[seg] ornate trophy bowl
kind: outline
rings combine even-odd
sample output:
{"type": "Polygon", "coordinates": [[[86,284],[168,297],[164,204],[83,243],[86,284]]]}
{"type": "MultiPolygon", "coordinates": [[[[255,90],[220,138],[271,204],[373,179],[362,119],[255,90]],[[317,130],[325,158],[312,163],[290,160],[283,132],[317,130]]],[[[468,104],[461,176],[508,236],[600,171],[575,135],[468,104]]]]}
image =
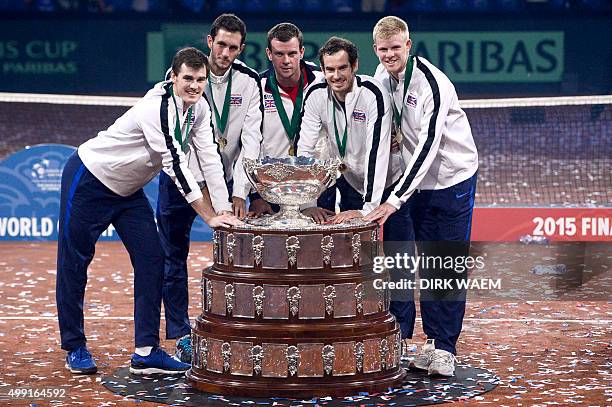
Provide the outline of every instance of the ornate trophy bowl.
{"type": "Polygon", "coordinates": [[[337,159],[333,159],[322,161],[312,158],[298,156],[300,157],[275,158],[266,157],[261,159],[253,160],[245,158],[243,163],[247,177],[261,195],[266,201],[280,205],[280,211],[274,215],[248,221],[249,223],[260,226],[287,227],[297,227],[310,226],[316,223],[311,218],[301,214],[300,205],[316,200],[324,190],[335,182],[338,167],[340,163],[337,159]]]}

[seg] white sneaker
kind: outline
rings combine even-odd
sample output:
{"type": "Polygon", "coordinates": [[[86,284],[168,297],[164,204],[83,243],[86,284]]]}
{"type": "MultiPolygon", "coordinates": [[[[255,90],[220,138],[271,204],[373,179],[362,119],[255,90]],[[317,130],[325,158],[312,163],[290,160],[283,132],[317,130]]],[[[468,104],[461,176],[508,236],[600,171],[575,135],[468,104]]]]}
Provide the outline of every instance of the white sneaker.
{"type": "Polygon", "coordinates": [[[453,354],[447,351],[440,349],[435,349],[432,354],[431,361],[428,368],[428,375],[432,376],[436,375],[450,377],[454,375],[456,358],[453,354]]]}
{"type": "Polygon", "coordinates": [[[430,365],[435,348],[434,339],[427,339],[425,343],[422,347],[420,351],[413,360],[409,362],[408,367],[411,369],[428,370],[430,365]]]}

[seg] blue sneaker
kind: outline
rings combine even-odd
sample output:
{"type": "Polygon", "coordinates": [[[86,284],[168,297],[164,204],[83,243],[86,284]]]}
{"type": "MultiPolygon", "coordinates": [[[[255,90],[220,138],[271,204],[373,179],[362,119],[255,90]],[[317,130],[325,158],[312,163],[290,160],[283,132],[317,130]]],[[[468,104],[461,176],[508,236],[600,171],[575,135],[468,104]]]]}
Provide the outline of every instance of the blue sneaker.
{"type": "Polygon", "coordinates": [[[192,358],[192,350],[191,335],[186,335],[176,340],[176,349],[174,359],[186,363],[191,364],[192,358]]]}
{"type": "Polygon", "coordinates": [[[89,352],[85,346],[83,346],[69,352],[66,358],[66,362],[65,366],[71,373],[80,374],[95,374],[97,371],[97,367],[90,352],[89,352]]]}
{"type": "Polygon", "coordinates": [[[181,362],[174,359],[161,349],[157,347],[155,347],[148,356],[141,356],[134,353],[131,358],[130,373],[141,375],[148,374],[167,374],[171,375],[178,374],[183,374],[190,369],[191,365],[186,363],[181,362]]]}

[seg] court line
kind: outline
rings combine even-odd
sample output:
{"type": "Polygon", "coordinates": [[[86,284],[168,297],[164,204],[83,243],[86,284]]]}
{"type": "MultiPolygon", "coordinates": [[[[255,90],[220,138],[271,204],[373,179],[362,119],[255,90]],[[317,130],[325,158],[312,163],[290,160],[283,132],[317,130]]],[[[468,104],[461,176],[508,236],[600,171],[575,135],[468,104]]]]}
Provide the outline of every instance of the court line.
{"type": "MultiPolygon", "coordinates": [[[[528,322],[551,323],[575,323],[598,324],[612,324],[612,320],[608,319],[604,319],[600,320],[596,319],[543,319],[533,318],[525,319],[503,318],[464,318],[463,321],[470,322],[492,323],[499,322],[528,322]]],[[[54,321],[58,320],[56,316],[0,316],[0,321],[20,320],[29,321],[43,320],[54,321]]],[[[93,321],[102,320],[121,320],[130,321],[134,319],[133,317],[129,316],[85,316],[84,319],[93,321]]],[[[160,316],[164,319],[164,313],[160,316]]],[[[417,321],[421,321],[421,318],[417,318],[417,321]]]]}

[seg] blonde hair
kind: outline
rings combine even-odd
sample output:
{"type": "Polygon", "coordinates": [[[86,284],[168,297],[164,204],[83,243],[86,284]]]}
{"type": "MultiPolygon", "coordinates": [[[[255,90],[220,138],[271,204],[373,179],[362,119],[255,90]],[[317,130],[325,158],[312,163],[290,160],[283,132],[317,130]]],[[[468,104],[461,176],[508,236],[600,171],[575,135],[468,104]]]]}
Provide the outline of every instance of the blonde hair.
{"type": "Polygon", "coordinates": [[[386,16],[379,20],[374,27],[373,32],[373,39],[376,43],[377,38],[386,39],[394,35],[404,33],[406,38],[404,39],[408,41],[409,35],[409,31],[408,26],[406,22],[400,18],[395,16],[386,16]]]}

